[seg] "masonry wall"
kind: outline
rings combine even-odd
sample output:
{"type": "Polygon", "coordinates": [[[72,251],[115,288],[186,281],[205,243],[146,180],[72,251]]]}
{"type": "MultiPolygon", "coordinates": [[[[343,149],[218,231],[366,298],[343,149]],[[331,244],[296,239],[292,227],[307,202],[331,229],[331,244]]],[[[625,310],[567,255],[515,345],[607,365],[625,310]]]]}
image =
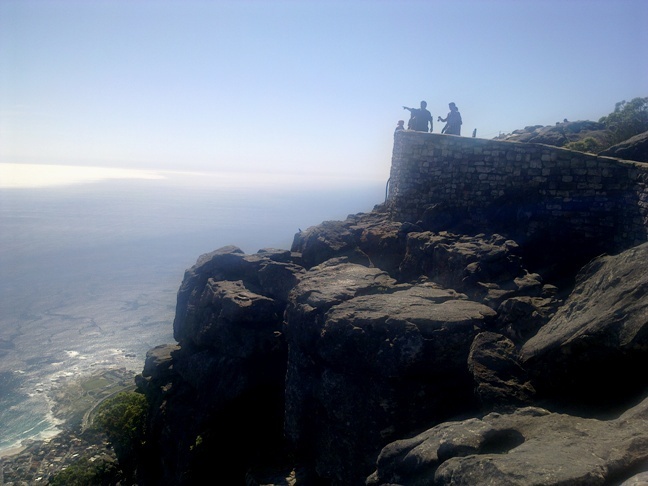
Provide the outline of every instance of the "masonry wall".
{"type": "Polygon", "coordinates": [[[393,219],[423,224],[450,214],[483,230],[503,228],[519,232],[530,238],[540,235],[579,235],[585,243],[597,242],[605,251],[625,249],[648,240],[648,164],[586,154],[545,145],[509,142],[408,131],[395,133],[387,204],[393,219]]]}

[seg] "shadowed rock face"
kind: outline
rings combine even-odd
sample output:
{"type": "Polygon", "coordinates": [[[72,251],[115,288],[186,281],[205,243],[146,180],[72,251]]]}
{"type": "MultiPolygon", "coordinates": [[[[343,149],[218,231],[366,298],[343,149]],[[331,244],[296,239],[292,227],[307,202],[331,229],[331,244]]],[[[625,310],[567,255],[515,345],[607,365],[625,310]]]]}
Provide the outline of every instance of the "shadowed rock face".
{"type": "Polygon", "coordinates": [[[138,385],[150,401],[150,418],[147,457],[142,458],[140,485],[189,485],[208,473],[224,484],[287,484],[275,478],[292,474],[298,484],[358,485],[371,475],[370,484],[614,484],[635,476],[648,461],[645,402],[621,415],[647,388],[644,374],[638,373],[647,357],[648,243],[619,254],[596,259],[583,269],[569,298],[570,289],[546,285],[541,274],[528,272],[520,244],[497,234],[460,235],[389,221],[379,208],[372,213],[349,216],[348,220],[316,226],[296,235],[293,251],[265,250],[250,256],[231,246],[201,257],[186,274],[179,292],[174,331],[178,344],[151,349],[138,385]],[[284,475],[275,471],[285,465],[284,475]]]}
{"type": "Polygon", "coordinates": [[[535,395],[535,389],[531,383],[527,372],[521,365],[517,351],[513,342],[502,334],[486,331],[478,334],[472,342],[470,354],[468,358],[468,365],[475,383],[475,394],[480,401],[483,409],[511,410],[531,403],[535,395]]]}
{"type": "Polygon", "coordinates": [[[289,291],[298,280],[304,268],[291,262],[290,252],[266,250],[255,255],[246,255],[235,247],[226,247],[200,258],[194,267],[188,270],[179,292],[174,332],[179,345],[155,348],[149,352],[142,376],[137,380],[139,389],[147,395],[151,407],[146,456],[142,460],[140,484],[170,485],[199,484],[208,470],[220,469],[219,480],[226,484],[242,484],[247,469],[261,456],[273,458],[272,451],[282,451],[283,406],[287,348],[283,333],[283,314],[289,291]],[[254,434],[255,441],[247,440],[254,434]]]}
{"type": "Polygon", "coordinates": [[[643,244],[615,256],[601,256],[585,266],[577,278],[577,284],[573,292],[551,321],[539,330],[537,334],[525,343],[521,351],[524,365],[534,376],[538,387],[546,394],[574,401],[587,395],[589,403],[601,403],[618,402],[645,389],[648,384],[648,375],[635,372],[646,363],[646,353],[648,346],[648,244],[643,244]],[[631,375],[633,379],[619,379],[631,375]]]}
{"type": "Polygon", "coordinates": [[[341,263],[315,267],[305,274],[293,292],[286,316],[286,323],[289,346],[286,409],[286,433],[296,444],[298,450],[311,450],[315,460],[315,467],[321,476],[359,483],[370,473],[380,445],[422,423],[449,415],[472,404],[471,379],[466,367],[470,344],[477,329],[494,318],[495,312],[487,306],[467,300],[464,295],[429,284],[399,286],[382,271],[353,264],[341,263]]]}
{"type": "Polygon", "coordinates": [[[477,393],[484,400],[505,392],[509,397],[498,404],[520,405],[533,396],[529,386],[534,386],[547,403],[579,412],[568,415],[523,408],[508,414],[491,414],[481,419],[442,424],[412,439],[397,441],[385,447],[379,456],[377,471],[372,475],[370,484],[495,484],[527,485],[590,484],[616,484],[648,467],[648,399],[640,399],[648,389],[644,368],[648,346],[648,243],[614,256],[601,257],[588,264],[579,275],[575,289],[553,318],[522,346],[520,359],[512,352],[504,352],[510,345],[505,338],[494,333],[481,333],[474,341],[469,362],[478,383],[477,393]],[[608,418],[639,398],[640,403],[617,418],[608,418]],[[500,449],[497,453],[490,450],[495,444],[500,449]],[[596,415],[607,420],[583,417],[596,415]],[[533,378],[525,382],[527,373],[533,378]],[[497,378],[490,376],[497,370],[497,378]]]}

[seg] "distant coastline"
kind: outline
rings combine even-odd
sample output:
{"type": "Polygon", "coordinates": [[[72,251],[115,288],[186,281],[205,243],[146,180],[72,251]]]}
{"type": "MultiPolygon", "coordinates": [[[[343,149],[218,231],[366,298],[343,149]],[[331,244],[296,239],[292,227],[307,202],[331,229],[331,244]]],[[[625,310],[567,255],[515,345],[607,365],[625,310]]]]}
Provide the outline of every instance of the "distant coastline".
{"type": "Polygon", "coordinates": [[[20,446],[11,447],[3,450],[0,450],[0,459],[7,457],[15,456],[16,455],[27,449],[28,446],[24,445],[20,445],[20,446]]]}
{"type": "Polygon", "coordinates": [[[48,433],[46,437],[37,439],[25,439],[22,444],[13,446],[0,450],[0,459],[17,455],[37,444],[41,445],[48,442],[66,430],[82,433],[91,425],[92,414],[103,401],[122,391],[134,389],[134,380],[135,373],[124,368],[108,368],[92,374],[72,379],[52,396],[54,403],[53,415],[61,422],[57,425],[57,431],[48,433]]]}

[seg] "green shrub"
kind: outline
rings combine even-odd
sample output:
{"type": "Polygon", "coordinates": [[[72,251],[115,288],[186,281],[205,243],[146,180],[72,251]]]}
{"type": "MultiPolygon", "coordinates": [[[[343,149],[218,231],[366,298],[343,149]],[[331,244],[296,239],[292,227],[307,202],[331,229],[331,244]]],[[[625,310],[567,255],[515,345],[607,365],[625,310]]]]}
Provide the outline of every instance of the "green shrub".
{"type": "Polygon", "coordinates": [[[119,480],[119,471],[114,463],[105,461],[101,459],[95,461],[91,461],[87,458],[82,458],[56,474],[49,479],[49,485],[54,486],[106,486],[114,484],[119,480]]]}
{"type": "Polygon", "coordinates": [[[577,151],[593,153],[597,153],[608,147],[606,147],[593,137],[586,137],[584,139],[566,144],[564,148],[577,151]]]}
{"type": "Polygon", "coordinates": [[[102,403],[99,408],[93,422],[94,427],[106,434],[114,450],[120,465],[126,474],[130,474],[135,470],[138,453],[141,449],[143,444],[147,418],[147,412],[148,406],[145,396],[139,393],[129,391],[120,393],[102,403]]]}
{"type": "Polygon", "coordinates": [[[604,123],[606,127],[612,134],[612,138],[610,146],[620,143],[638,134],[648,131],[648,97],[641,98],[637,97],[628,102],[624,100],[620,102],[616,103],[614,111],[608,115],[600,119],[599,122],[604,123]]]}

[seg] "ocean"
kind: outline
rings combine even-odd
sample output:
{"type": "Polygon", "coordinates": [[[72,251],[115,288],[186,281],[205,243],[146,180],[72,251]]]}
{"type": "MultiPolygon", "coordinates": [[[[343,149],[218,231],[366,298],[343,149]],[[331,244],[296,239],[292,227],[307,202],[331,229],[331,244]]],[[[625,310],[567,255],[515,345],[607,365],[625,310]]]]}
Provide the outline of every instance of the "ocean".
{"type": "Polygon", "coordinates": [[[0,164],[0,457],[29,439],[44,439],[57,433],[59,423],[52,413],[53,393],[68,381],[105,369],[122,368],[141,373],[146,351],[159,344],[173,342],[172,327],[177,292],[185,270],[193,265],[200,255],[232,244],[251,254],[262,248],[290,248],[295,233],[324,221],[345,219],[348,214],[369,211],[384,200],[385,181],[247,174],[122,171],[118,173],[92,168],[33,165],[21,178],[12,176],[8,164],[0,164]]]}

